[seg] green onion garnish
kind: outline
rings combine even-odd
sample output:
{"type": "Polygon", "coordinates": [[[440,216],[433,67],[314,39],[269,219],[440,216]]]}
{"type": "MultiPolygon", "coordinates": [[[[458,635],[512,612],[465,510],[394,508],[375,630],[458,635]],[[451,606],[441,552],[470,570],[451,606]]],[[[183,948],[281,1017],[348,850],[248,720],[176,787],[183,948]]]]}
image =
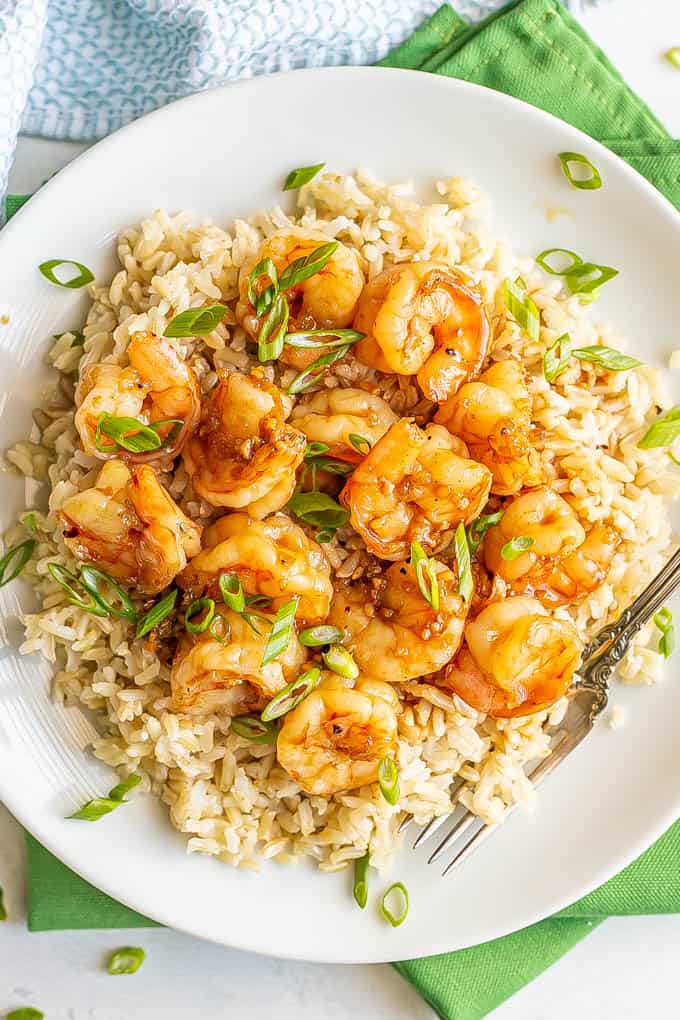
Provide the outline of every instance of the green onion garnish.
{"type": "Polygon", "coordinates": [[[664,56],[675,68],[680,69],[680,46],[676,46],[671,48],[664,53],[664,56]]]}
{"type": "Polygon", "coordinates": [[[438,612],[440,604],[440,596],[436,570],[434,560],[427,557],[420,543],[413,541],[411,545],[411,562],[413,566],[419,590],[422,596],[435,612],[438,612]]]}
{"type": "Polygon", "coordinates": [[[567,368],[571,355],[571,342],[569,333],[565,333],[546,349],[543,360],[543,370],[546,381],[550,383],[554,382],[567,368]]]}
{"type": "Polygon", "coordinates": [[[350,433],[348,436],[349,442],[354,449],[361,454],[367,455],[372,448],[372,443],[368,438],[355,433],[350,433]]]}
{"type": "Polygon", "coordinates": [[[213,599],[209,598],[201,598],[191,602],[185,611],[184,621],[185,628],[189,634],[200,634],[205,632],[210,626],[215,616],[215,603],[213,599]],[[193,617],[200,615],[202,612],[204,614],[198,622],[193,621],[193,617]]]}
{"type": "Polygon", "coordinates": [[[530,537],[520,536],[514,538],[502,546],[501,551],[501,557],[507,561],[514,561],[531,547],[534,543],[534,539],[530,537]]]}
{"type": "Polygon", "coordinates": [[[8,916],[6,910],[4,899],[4,891],[0,885],[0,921],[6,921],[8,916]]]}
{"type": "Polygon", "coordinates": [[[285,339],[286,345],[295,348],[309,349],[324,348],[335,348],[354,343],[364,338],[367,334],[351,329],[328,328],[330,329],[313,329],[288,333],[285,339]]]}
{"type": "Polygon", "coordinates": [[[249,274],[247,285],[248,298],[258,317],[265,313],[271,306],[278,292],[278,276],[276,268],[271,258],[266,257],[256,264],[249,274]],[[257,294],[255,287],[257,281],[265,278],[271,282],[257,294]]]}
{"type": "Polygon", "coordinates": [[[106,611],[108,615],[111,615],[125,619],[134,624],[137,624],[137,615],[134,605],[126,591],[108,575],[91,565],[84,565],[80,567],[78,578],[81,584],[96,600],[106,611]],[[109,587],[117,598],[118,604],[113,604],[104,597],[101,590],[102,586],[109,587]]]}
{"type": "Polygon", "coordinates": [[[625,371],[641,366],[642,362],[603,345],[594,345],[572,350],[572,355],[580,360],[591,362],[600,365],[610,371],[625,371]]]}
{"type": "Polygon", "coordinates": [[[296,168],[289,173],[283,187],[284,191],[297,189],[311,181],[325,165],[323,161],[322,163],[310,166],[296,168]]]}
{"type": "Polygon", "coordinates": [[[333,644],[328,650],[322,653],[322,659],[327,668],[346,679],[356,679],[359,675],[359,668],[349,651],[340,644],[333,644]]]}
{"type": "Polygon", "coordinates": [[[495,513],[481,516],[474,521],[468,526],[466,534],[468,547],[471,555],[475,555],[487,531],[501,520],[503,514],[502,510],[495,513]]]}
{"type": "Polygon", "coordinates": [[[43,1020],[44,1016],[44,1013],[32,1007],[21,1007],[6,1014],[5,1020],[43,1020]]]}
{"type": "Polygon", "coordinates": [[[458,593],[466,603],[469,603],[473,590],[473,579],[471,565],[471,558],[464,524],[460,522],[457,527],[454,538],[455,551],[458,573],[458,593]]]}
{"type": "Polygon", "coordinates": [[[96,798],[88,802],[75,813],[67,817],[71,819],[84,820],[90,822],[95,822],[117,808],[122,804],[127,802],[124,796],[141,782],[141,777],[133,773],[125,780],[111,789],[107,797],[96,798]]]}
{"type": "Polygon", "coordinates": [[[279,280],[279,290],[284,291],[303,282],[322,270],[332,257],[338,247],[338,241],[332,241],[318,247],[308,255],[297,259],[290,263],[282,273],[279,280]]]}
{"type": "Polygon", "coordinates": [[[57,340],[61,339],[65,335],[70,334],[74,338],[71,344],[71,347],[83,346],[85,341],[85,337],[83,332],[78,330],[68,330],[59,334],[53,335],[54,339],[57,340]]]}
{"type": "Polygon", "coordinates": [[[304,629],[299,635],[299,639],[301,644],[307,647],[320,647],[326,645],[341,642],[344,635],[341,629],[332,625],[326,624],[321,624],[304,629]]]}
{"type": "Polygon", "coordinates": [[[578,189],[585,190],[590,190],[599,189],[602,185],[602,181],[600,173],[592,163],[585,155],[574,152],[563,152],[559,154],[560,161],[564,174],[572,186],[578,189]],[[589,172],[589,176],[585,177],[575,177],[572,168],[572,164],[585,169],[589,172]]]}
{"type": "Polygon", "coordinates": [[[261,325],[258,337],[258,360],[262,363],[278,359],[283,350],[284,340],[289,318],[289,308],[287,300],[283,294],[278,294],[274,300],[272,305],[261,325]]]}
{"type": "Polygon", "coordinates": [[[538,340],[540,328],[540,313],[535,303],[527,293],[525,288],[518,286],[517,281],[513,282],[505,278],[503,285],[505,302],[509,311],[531,339],[538,340]]]}
{"type": "Polygon", "coordinates": [[[303,456],[305,460],[313,459],[323,454],[327,453],[330,449],[329,445],[321,442],[313,441],[307,443],[303,456]]]}
{"type": "Polygon", "coordinates": [[[231,718],[231,730],[239,736],[257,744],[273,744],[276,740],[278,728],[275,722],[264,722],[261,718],[251,715],[243,715],[231,718]]]}
{"type": "Polygon", "coordinates": [[[79,577],[60,564],[51,561],[47,566],[52,577],[67,593],[69,603],[82,610],[98,617],[106,617],[110,614],[96,594],[86,588],[79,577]],[[87,597],[83,596],[78,589],[82,590],[87,597]]]}
{"type": "Polygon", "coordinates": [[[221,613],[216,613],[209,625],[208,630],[211,637],[216,641],[222,644],[226,643],[231,638],[231,625],[225,616],[221,613]]]}
{"type": "Polygon", "coordinates": [[[665,606],[653,616],[653,622],[660,632],[660,637],[658,647],[658,651],[665,659],[669,658],[675,646],[675,631],[671,612],[665,606]]]}
{"type": "Polygon", "coordinates": [[[237,574],[225,572],[220,574],[218,581],[218,585],[224,602],[228,607],[238,614],[242,614],[245,608],[245,596],[241,581],[237,574]]]}
{"type": "Polygon", "coordinates": [[[299,705],[318,685],[321,676],[319,667],[313,667],[298,676],[295,680],[282,689],[265,707],[261,714],[262,722],[270,722],[281,717],[299,705]]]}
{"type": "Polygon", "coordinates": [[[294,378],[288,388],[289,395],[294,395],[306,391],[316,385],[319,381],[321,374],[318,370],[327,367],[342,359],[350,351],[351,343],[346,343],[321,356],[294,378]]]}
{"type": "Polygon", "coordinates": [[[384,757],[379,761],[377,776],[380,789],[384,798],[390,805],[394,806],[398,801],[400,796],[399,781],[399,775],[395,762],[390,758],[384,757]]]}
{"type": "Polygon", "coordinates": [[[139,947],[126,946],[114,952],[110,957],[107,968],[109,975],[122,975],[133,974],[140,968],[146,957],[145,951],[139,947]]]}
{"type": "Polygon", "coordinates": [[[296,596],[279,608],[274,619],[263,655],[261,666],[265,666],[280,655],[288,646],[294,626],[294,621],[300,597],[296,596]]]}
{"type": "Polygon", "coordinates": [[[144,637],[164,620],[173,612],[178,593],[177,589],[173,589],[161,599],[140,619],[136,629],[135,635],[137,639],[144,637]]]}
{"type": "Polygon", "coordinates": [[[0,588],[9,583],[19,575],[29,561],[37,545],[36,541],[31,538],[10,548],[0,560],[0,588]],[[13,562],[14,565],[10,567],[13,562]]]}
{"type": "Polygon", "coordinates": [[[211,306],[187,309],[175,316],[165,328],[164,336],[170,338],[189,338],[209,335],[222,320],[227,309],[225,305],[217,303],[211,306]]]}
{"type": "Polygon", "coordinates": [[[407,916],[409,908],[409,902],[408,891],[402,882],[396,882],[389,887],[384,894],[381,900],[381,911],[385,919],[395,928],[400,926],[405,920],[407,916]],[[388,908],[387,901],[391,897],[398,899],[398,912],[396,915],[388,908]]]}
{"type": "Polygon", "coordinates": [[[325,493],[317,491],[303,492],[296,490],[288,504],[288,510],[308,525],[317,527],[327,531],[335,531],[346,524],[349,518],[349,512],[339,504],[337,500],[325,493]]]}
{"type": "Polygon", "coordinates": [[[561,248],[551,248],[543,251],[535,257],[535,262],[548,273],[552,275],[566,275],[579,265],[583,264],[583,259],[576,253],[570,250],[561,248]],[[571,260],[569,263],[561,268],[555,268],[548,263],[548,258],[553,255],[559,255],[564,256],[571,260]]]}
{"type": "Polygon", "coordinates": [[[367,850],[363,857],[355,859],[354,871],[353,895],[358,906],[363,910],[366,906],[368,894],[368,885],[367,878],[370,859],[369,851],[367,850]]]}
{"type": "Polygon", "coordinates": [[[78,289],[90,283],[94,280],[94,275],[86,266],[74,260],[64,259],[53,259],[42,263],[38,267],[43,276],[52,283],[58,286],[70,289],[78,289]],[[54,269],[61,266],[70,266],[74,267],[79,271],[77,275],[65,282],[57,278],[54,272],[54,269]]]}
{"type": "Polygon", "coordinates": [[[38,528],[37,519],[34,512],[30,512],[23,515],[20,519],[22,524],[33,534],[37,534],[39,529],[38,528]]]}
{"type": "Polygon", "coordinates": [[[658,417],[638,443],[638,448],[649,449],[670,446],[680,434],[680,405],[670,409],[658,417]]]}
{"type": "Polygon", "coordinates": [[[605,283],[618,275],[619,271],[612,267],[591,262],[583,262],[570,270],[565,276],[568,287],[572,294],[591,295],[605,283]]]}
{"type": "Polygon", "coordinates": [[[177,419],[169,419],[146,425],[137,419],[128,417],[118,417],[102,412],[98,417],[95,436],[95,447],[102,452],[115,452],[117,447],[133,453],[147,452],[161,448],[163,441],[158,432],[159,428],[168,424],[181,425],[184,421],[177,419]],[[102,433],[115,441],[112,444],[103,443],[101,439],[102,433]]]}

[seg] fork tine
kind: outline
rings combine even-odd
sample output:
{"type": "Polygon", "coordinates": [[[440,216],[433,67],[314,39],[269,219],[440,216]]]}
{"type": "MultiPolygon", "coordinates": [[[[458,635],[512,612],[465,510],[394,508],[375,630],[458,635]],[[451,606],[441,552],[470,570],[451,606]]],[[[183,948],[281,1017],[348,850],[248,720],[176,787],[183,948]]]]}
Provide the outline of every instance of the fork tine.
{"type": "Polygon", "coordinates": [[[480,845],[498,828],[498,824],[486,824],[481,827],[463,846],[448,864],[442,873],[443,878],[458,865],[464,861],[466,857],[470,855],[476,847],[480,845]]]}
{"type": "Polygon", "coordinates": [[[399,825],[397,830],[398,834],[402,834],[411,824],[414,820],[414,817],[411,813],[407,813],[404,818],[399,825]]]}
{"type": "Polygon", "coordinates": [[[437,832],[442,825],[449,820],[455,811],[462,793],[465,787],[465,783],[461,781],[454,791],[451,797],[451,810],[446,814],[432,818],[422,831],[418,835],[413,845],[413,849],[416,849],[437,832]]]}
{"type": "Polygon", "coordinates": [[[427,864],[432,863],[440,857],[451,843],[462,835],[468,829],[470,825],[479,820],[478,816],[467,810],[449,831],[442,841],[438,845],[428,859],[427,864]]]}

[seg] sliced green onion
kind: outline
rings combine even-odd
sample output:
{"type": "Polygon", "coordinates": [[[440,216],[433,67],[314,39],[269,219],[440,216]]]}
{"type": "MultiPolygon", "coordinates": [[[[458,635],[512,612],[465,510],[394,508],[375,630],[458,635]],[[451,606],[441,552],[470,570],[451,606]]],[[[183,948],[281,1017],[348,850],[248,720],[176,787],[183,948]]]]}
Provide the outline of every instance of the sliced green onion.
{"type": "Polygon", "coordinates": [[[336,529],[322,529],[317,532],[315,537],[317,542],[320,544],[327,544],[334,539],[336,533],[336,529]]]}
{"type": "Polygon", "coordinates": [[[265,722],[257,716],[249,715],[244,715],[231,718],[231,730],[239,736],[257,744],[270,744],[275,743],[278,731],[278,727],[275,722],[265,722]]]}
{"type": "Polygon", "coordinates": [[[281,275],[279,282],[279,290],[284,291],[308,279],[323,269],[333,256],[338,247],[338,241],[333,241],[318,247],[308,255],[297,259],[288,265],[281,275]]]}
{"type": "Polygon", "coordinates": [[[676,46],[671,48],[664,53],[664,56],[675,68],[680,69],[680,46],[676,46]]]}
{"type": "Polygon", "coordinates": [[[140,784],[141,778],[138,774],[132,773],[127,778],[110,790],[108,795],[109,799],[119,802],[125,802],[125,795],[140,784]]]}
{"type": "Polygon", "coordinates": [[[578,359],[598,364],[610,371],[626,371],[641,366],[642,362],[603,345],[594,345],[572,350],[572,356],[578,359]]]}
{"type": "Polygon", "coordinates": [[[322,659],[326,667],[338,675],[346,679],[356,679],[359,675],[359,668],[349,651],[340,644],[333,644],[328,650],[322,653],[322,659]]]}
{"type": "Polygon", "coordinates": [[[74,339],[71,344],[71,347],[83,346],[85,341],[85,337],[83,332],[78,330],[68,330],[59,334],[53,335],[54,339],[57,340],[68,334],[72,335],[74,339]]]}
{"type": "Polygon", "coordinates": [[[308,525],[318,527],[325,530],[336,530],[346,524],[349,518],[349,512],[339,504],[337,500],[327,494],[318,491],[304,492],[296,490],[288,504],[288,510],[308,525]]]}
{"type": "Polygon", "coordinates": [[[273,598],[265,595],[260,594],[258,595],[250,595],[246,596],[245,601],[246,607],[267,607],[271,605],[273,598]]]}
{"type": "Polygon", "coordinates": [[[360,858],[355,859],[354,870],[353,896],[358,906],[363,910],[366,906],[368,895],[368,883],[367,879],[370,860],[370,855],[368,849],[365,854],[360,858]]]}
{"type": "Polygon", "coordinates": [[[136,638],[139,639],[145,636],[156,627],[173,612],[178,593],[176,588],[169,592],[161,599],[140,619],[136,629],[136,638]]]}
{"type": "Polygon", "coordinates": [[[276,268],[271,258],[267,257],[259,261],[250,272],[247,284],[248,299],[253,307],[258,318],[270,308],[278,292],[278,276],[276,268]],[[256,282],[264,277],[272,281],[258,294],[255,289],[256,282]]]}
{"type": "Polygon", "coordinates": [[[564,174],[572,186],[578,189],[585,190],[590,190],[599,189],[602,185],[601,175],[597,169],[585,155],[575,152],[563,152],[559,154],[560,161],[564,174]],[[585,169],[589,172],[589,176],[585,177],[575,177],[572,168],[572,164],[585,169]]]}
{"type": "Polygon", "coordinates": [[[122,804],[127,802],[124,795],[141,782],[141,777],[133,773],[125,780],[111,789],[107,797],[96,798],[88,802],[74,814],[68,816],[69,819],[84,820],[90,822],[96,821],[110,813],[122,804]]]}
{"type": "Polygon", "coordinates": [[[535,262],[548,273],[552,275],[566,275],[575,268],[583,263],[583,259],[575,252],[564,248],[551,248],[543,251],[535,257],[535,262]],[[548,263],[548,258],[553,255],[563,255],[572,261],[562,268],[555,268],[548,263]]]}
{"type": "Polygon", "coordinates": [[[210,306],[187,309],[175,316],[165,328],[164,336],[170,338],[189,338],[209,335],[222,320],[227,309],[226,305],[217,303],[210,306]]]}
{"type": "Polygon", "coordinates": [[[413,566],[419,590],[422,596],[435,612],[439,611],[440,601],[439,585],[434,560],[427,557],[420,543],[413,541],[411,545],[411,562],[413,566]]]}
{"type": "Polygon", "coordinates": [[[58,286],[70,289],[78,289],[90,283],[94,280],[94,275],[86,266],[74,260],[64,259],[52,259],[40,264],[38,268],[42,275],[50,282],[58,286]],[[67,281],[63,282],[55,275],[54,270],[61,266],[72,266],[79,270],[78,274],[67,281]]]}
{"type": "Polygon", "coordinates": [[[21,573],[31,558],[35,549],[37,544],[34,539],[29,539],[10,548],[0,560],[0,588],[9,583],[21,573]]]}
{"type": "Polygon", "coordinates": [[[675,631],[672,614],[665,606],[653,616],[653,622],[660,632],[660,637],[658,647],[658,651],[665,659],[669,658],[673,651],[675,646],[675,631]]]}
{"type": "Polygon", "coordinates": [[[673,453],[671,450],[667,451],[667,455],[672,462],[677,466],[680,466],[680,459],[677,458],[673,453]]]}
{"type": "Polygon", "coordinates": [[[231,636],[231,625],[225,616],[221,613],[216,613],[210,623],[208,630],[211,637],[216,641],[223,644],[227,642],[231,636]]]}
{"type": "Polygon", "coordinates": [[[347,354],[351,347],[351,343],[346,343],[336,348],[321,356],[317,359],[307,368],[296,376],[288,387],[288,394],[295,395],[308,390],[318,383],[321,373],[317,371],[326,367],[342,359],[347,354]]]}
{"type": "Polygon", "coordinates": [[[519,286],[506,278],[503,283],[505,302],[508,310],[532,340],[538,340],[540,327],[540,313],[535,303],[527,293],[525,288],[519,286]]]}
{"type": "Polygon", "coordinates": [[[362,454],[367,455],[372,448],[372,443],[368,438],[355,433],[351,433],[347,436],[352,447],[358,452],[362,454]]]}
{"type": "Polygon", "coordinates": [[[137,614],[133,603],[126,591],[116,582],[105,573],[90,565],[82,565],[79,571],[79,580],[82,586],[101,604],[108,614],[125,619],[134,624],[137,624],[137,614]],[[101,585],[110,587],[118,598],[119,605],[114,605],[103,596],[101,590],[101,585]]]}
{"type": "Polygon", "coordinates": [[[243,614],[246,604],[245,596],[241,581],[237,574],[225,572],[220,574],[218,581],[218,585],[224,602],[230,609],[239,614],[243,614]]]}
{"type": "Polygon", "coordinates": [[[95,436],[95,446],[101,452],[114,452],[117,447],[133,453],[146,452],[158,449],[162,446],[162,441],[157,431],[134,418],[124,417],[118,417],[102,412],[98,417],[95,436]],[[115,441],[113,444],[106,444],[101,441],[102,433],[115,441]]]}
{"type": "Polygon", "coordinates": [[[321,442],[314,442],[308,442],[303,455],[305,460],[311,459],[323,454],[327,453],[330,449],[329,445],[321,442]]]}
{"type": "Polygon", "coordinates": [[[285,339],[286,345],[295,348],[309,349],[324,348],[334,348],[357,342],[366,337],[364,333],[351,329],[340,329],[331,328],[327,329],[313,329],[288,333],[285,339]],[[336,338],[331,341],[331,337],[336,338]]]}
{"type": "Polygon", "coordinates": [[[323,162],[318,164],[294,169],[288,175],[283,187],[284,191],[297,189],[308,183],[312,180],[325,165],[323,162]]]}
{"type": "Polygon", "coordinates": [[[638,448],[649,449],[670,446],[680,434],[680,405],[672,408],[658,417],[638,443],[638,448]]]}
{"type": "Polygon", "coordinates": [[[582,294],[587,295],[591,294],[605,283],[618,275],[619,271],[612,267],[589,262],[584,262],[571,270],[565,277],[568,287],[572,294],[582,294]]]}
{"type": "Polygon", "coordinates": [[[37,519],[33,511],[25,514],[20,518],[21,522],[31,533],[36,534],[38,533],[38,528],[37,519]]]}
{"type": "Polygon", "coordinates": [[[460,522],[457,527],[454,538],[455,551],[458,573],[458,593],[463,599],[465,603],[469,603],[473,590],[473,579],[471,565],[471,558],[464,524],[460,522]]]}
{"type": "Polygon", "coordinates": [[[396,882],[389,887],[384,894],[381,900],[381,911],[385,919],[395,928],[400,926],[405,920],[407,916],[409,908],[409,899],[408,892],[404,884],[400,882],[396,882]],[[398,912],[396,915],[388,908],[387,901],[391,897],[397,897],[399,902],[398,912]]]}
{"type": "Polygon", "coordinates": [[[99,598],[84,586],[79,577],[60,564],[51,561],[47,566],[50,573],[54,580],[62,586],[67,593],[69,603],[95,616],[106,618],[109,614],[99,598]],[[79,587],[86,594],[86,598],[78,591],[79,587]]]}
{"type": "Polygon", "coordinates": [[[327,457],[316,457],[308,461],[308,466],[312,473],[312,486],[316,491],[316,472],[320,470],[343,477],[349,476],[355,469],[356,465],[335,458],[327,457]]]}
{"type": "Polygon", "coordinates": [[[191,602],[185,611],[184,620],[185,629],[191,634],[200,634],[205,632],[210,626],[215,616],[215,603],[213,599],[209,598],[201,598],[191,602]],[[194,622],[193,617],[203,613],[205,613],[198,622],[194,622]]]}
{"type": "Polygon", "coordinates": [[[299,705],[318,685],[321,676],[319,667],[313,667],[298,676],[295,680],[282,689],[265,707],[261,714],[262,722],[270,722],[281,717],[299,705]]]}
{"type": "Polygon", "coordinates": [[[530,537],[520,536],[514,538],[503,545],[500,552],[503,559],[507,561],[513,561],[529,549],[534,543],[534,539],[530,537]]]}
{"type": "Polygon", "coordinates": [[[135,973],[141,966],[146,957],[145,951],[139,947],[126,946],[114,952],[111,956],[108,963],[107,970],[110,975],[126,975],[135,973]]]}
{"type": "Polygon", "coordinates": [[[471,555],[475,555],[487,531],[501,520],[503,514],[502,510],[495,513],[481,516],[474,521],[468,526],[466,534],[468,547],[471,555]]]}
{"type": "Polygon", "coordinates": [[[299,635],[299,639],[301,644],[307,647],[319,647],[336,643],[341,642],[345,633],[339,628],[328,624],[320,624],[304,629],[299,635]]]}
{"type": "Polygon", "coordinates": [[[384,798],[389,804],[394,806],[398,802],[400,795],[399,780],[399,776],[396,764],[390,757],[383,757],[379,762],[377,775],[379,787],[384,798]]]}
{"type": "Polygon", "coordinates": [[[6,1014],[5,1020],[43,1020],[44,1016],[44,1013],[32,1007],[21,1007],[6,1014]]]}
{"type": "Polygon", "coordinates": [[[263,655],[261,666],[263,667],[276,658],[287,648],[293,632],[295,615],[300,597],[296,596],[279,608],[274,619],[263,655]]]}
{"type": "Polygon", "coordinates": [[[258,360],[262,363],[278,359],[283,350],[284,340],[289,318],[289,308],[287,300],[283,294],[278,294],[274,300],[271,307],[262,323],[258,336],[258,360]]]}
{"type": "Polygon", "coordinates": [[[0,889],[0,921],[6,921],[8,917],[4,901],[4,892],[1,886],[0,889]]]}
{"type": "Polygon", "coordinates": [[[567,368],[571,355],[571,341],[569,333],[565,333],[546,349],[543,360],[543,370],[546,381],[550,383],[554,382],[567,368]]]}

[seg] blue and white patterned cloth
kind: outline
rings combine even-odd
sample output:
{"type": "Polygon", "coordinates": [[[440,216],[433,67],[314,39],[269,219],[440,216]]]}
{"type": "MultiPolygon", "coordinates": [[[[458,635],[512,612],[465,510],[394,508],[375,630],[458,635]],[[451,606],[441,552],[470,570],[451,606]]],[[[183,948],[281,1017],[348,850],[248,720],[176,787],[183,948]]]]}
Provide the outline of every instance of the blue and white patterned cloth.
{"type": "MultiPolygon", "coordinates": [[[[48,0],[15,0],[0,0],[0,202],[3,197],[18,132],[54,138],[85,141],[99,138],[152,109],[190,93],[234,79],[307,66],[374,63],[405,38],[440,5],[441,0],[48,0]]],[[[460,13],[474,21],[500,6],[504,0],[454,0],[453,4],[460,13]]],[[[576,8],[581,0],[564,0],[576,8]]]]}

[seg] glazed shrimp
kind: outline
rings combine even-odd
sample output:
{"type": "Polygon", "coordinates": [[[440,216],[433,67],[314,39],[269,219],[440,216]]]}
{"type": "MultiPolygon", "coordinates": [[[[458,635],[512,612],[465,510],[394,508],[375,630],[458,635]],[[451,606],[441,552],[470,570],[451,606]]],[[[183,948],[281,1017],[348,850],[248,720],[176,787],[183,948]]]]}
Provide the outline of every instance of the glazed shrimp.
{"type": "Polygon", "coordinates": [[[605,581],[614,556],[621,542],[621,536],[610,524],[603,524],[594,525],[587,534],[583,543],[571,554],[558,563],[546,578],[544,590],[535,592],[537,596],[547,602],[558,603],[574,602],[586,596],[605,581]]]}
{"type": "Polygon", "coordinates": [[[381,578],[351,587],[336,587],[328,622],[345,630],[345,643],[361,670],[391,682],[403,682],[436,672],[452,659],[460,647],[467,610],[464,602],[457,592],[457,576],[442,563],[435,562],[440,605],[438,611],[433,610],[421,594],[412,564],[392,564],[381,578]]]}
{"type": "Polygon", "coordinates": [[[466,381],[479,374],[486,354],[489,334],[489,322],[478,291],[447,265],[428,262],[398,264],[385,270],[367,284],[362,294],[354,321],[355,328],[368,335],[354,347],[360,360],[383,371],[415,376],[427,399],[439,402],[448,399],[466,381]]]}
{"type": "Polygon", "coordinates": [[[188,557],[196,556],[200,549],[201,527],[185,516],[159,481],[152,467],[140,465],[131,470],[121,460],[111,460],[103,466],[93,488],[86,489],[68,498],[57,515],[66,544],[78,559],[101,566],[112,578],[131,584],[146,594],[155,594],[163,590],[186,565],[188,557]]]}
{"type": "Polygon", "coordinates": [[[208,589],[218,595],[217,580],[221,572],[237,573],[247,594],[267,596],[272,599],[272,609],[276,609],[295,596],[299,596],[298,619],[313,623],[323,621],[327,616],[333,591],[330,576],[330,567],[320,546],[306,536],[304,531],[283,514],[274,515],[263,521],[254,520],[244,513],[234,513],[220,519],[206,530],[203,539],[203,550],[189,564],[178,579],[179,585],[195,593],[208,589]]]}
{"type": "MultiPolygon", "coordinates": [[[[196,374],[168,341],[149,332],[135,332],[126,351],[130,363],[126,368],[110,363],[91,364],[84,369],[75,393],[76,412],[75,421],[85,452],[99,459],[117,458],[132,463],[150,462],[177,455],[198,423],[201,411],[201,393],[196,374]],[[101,414],[133,418],[146,425],[164,421],[176,421],[182,424],[161,426],[158,433],[164,442],[160,448],[145,452],[133,453],[117,447],[112,451],[100,450],[96,444],[97,425],[101,414]]],[[[100,446],[110,442],[103,436],[100,446]]]]}
{"type": "Polygon", "coordinates": [[[581,644],[572,623],[551,616],[538,600],[526,597],[514,597],[488,604],[465,628],[465,644],[456,659],[445,668],[439,679],[442,685],[452,690],[471,706],[494,717],[506,717],[529,714],[549,706],[565,693],[580,662],[581,644]]]}
{"type": "Polygon", "coordinates": [[[325,674],[319,686],[294,709],[284,716],[277,740],[277,757],[280,764],[307,794],[325,797],[377,781],[378,762],[385,757],[394,757],[397,749],[397,715],[400,701],[391,685],[361,676],[352,688],[332,674],[325,674]]]}
{"type": "MultiPolygon", "coordinates": [[[[304,433],[308,440],[325,443],[330,447],[329,455],[356,452],[349,436],[357,435],[368,440],[368,445],[373,446],[398,418],[387,402],[377,395],[353,388],[336,388],[322,390],[296,405],[292,412],[291,421],[304,433]]],[[[356,461],[361,460],[361,451],[356,461]]]]}
{"type": "Polygon", "coordinates": [[[513,359],[492,364],[480,377],[478,381],[466,384],[451,398],[442,405],[435,416],[435,421],[444,425],[468,444],[472,457],[487,466],[493,475],[492,493],[503,495],[514,494],[522,488],[538,485],[542,480],[539,458],[532,445],[531,401],[522,367],[513,359]]]}
{"type": "Polygon", "coordinates": [[[259,635],[239,614],[220,606],[229,635],[224,642],[217,641],[208,633],[182,638],[175,654],[170,676],[173,709],[178,712],[195,713],[224,712],[232,715],[259,709],[299,673],[305,659],[305,652],[293,631],[287,646],[276,659],[265,666],[261,664],[269,632],[266,620],[273,621],[272,615],[258,622],[259,635]]]}
{"type": "Polygon", "coordinates": [[[200,429],[187,443],[183,455],[184,463],[196,492],[212,505],[247,510],[252,517],[261,518],[282,508],[290,499],[296,484],[296,470],[302,461],[306,445],[305,434],[285,422],[292,406],[289,397],[267,380],[259,369],[248,376],[235,371],[218,384],[205,408],[200,429]]]}
{"type": "Polygon", "coordinates": [[[467,458],[466,446],[441,426],[431,425],[422,430],[410,419],[404,418],[393,424],[356,469],[342,490],[341,499],[350,511],[352,524],[370,550],[382,559],[403,560],[409,557],[411,541],[418,540],[427,551],[435,551],[446,544],[460,521],[467,523],[480,513],[487,499],[492,476],[487,468],[467,458]]]}

